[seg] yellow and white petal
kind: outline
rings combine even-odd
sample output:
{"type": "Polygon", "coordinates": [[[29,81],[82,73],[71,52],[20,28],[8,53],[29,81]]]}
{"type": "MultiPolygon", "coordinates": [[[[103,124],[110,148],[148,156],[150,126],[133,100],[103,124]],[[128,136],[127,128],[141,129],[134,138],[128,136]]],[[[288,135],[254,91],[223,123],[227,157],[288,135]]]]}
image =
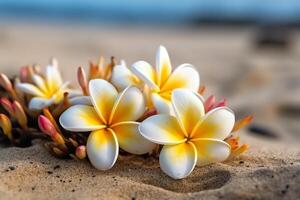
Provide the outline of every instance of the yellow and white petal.
{"type": "Polygon", "coordinates": [[[163,114],[159,115],[155,115],[150,117],[145,120],[140,124],[139,129],[142,135],[143,136],[147,139],[155,143],[167,145],[178,144],[186,141],[184,134],[176,118],[172,116],[168,115],[164,115],[163,114]]]}
{"type": "Polygon", "coordinates": [[[190,89],[195,91],[199,91],[198,90],[200,83],[200,79],[199,75],[197,71],[192,65],[188,64],[183,64],[181,65],[173,71],[169,78],[163,86],[162,85],[161,91],[167,91],[172,90],[178,88],[185,88],[190,89]]]}
{"type": "Polygon", "coordinates": [[[159,114],[170,114],[172,115],[174,113],[171,101],[169,99],[165,98],[164,98],[157,93],[151,93],[151,99],[154,106],[159,114]]]}
{"type": "Polygon", "coordinates": [[[120,91],[124,89],[129,86],[134,85],[136,86],[139,85],[140,81],[137,76],[132,73],[127,67],[126,65],[116,65],[118,66],[114,66],[112,74],[111,81],[117,88],[120,91]]]}
{"type": "Polygon", "coordinates": [[[46,93],[47,91],[47,86],[45,80],[40,76],[36,74],[35,73],[32,77],[32,78],[34,82],[42,92],[46,93]]]}
{"type": "Polygon", "coordinates": [[[161,168],[166,174],[175,179],[181,179],[187,177],[193,170],[197,162],[197,152],[195,146],[191,143],[180,143],[182,144],[172,145],[166,145],[163,147],[159,157],[160,166],[161,168]]]}
{"type": "Polygon", "coordinates": [[[145,110],[145,101],[144,97],[142,93],[138,88],[131,86],[129,86],[129,87],[122,91],[119,95],[117,100],[116,100],[110,116],[109,124],[112,124],[124,121],[135,121],[141,117],[144,114],[145,110]]]}
{"type": "Polygon", "coordinates": [[[112,109],[118,96],[118,93],[116,89],[112,84],[105,80],[101,79],[94,79],[89,82],[89,91],[91,98],[91,100],[96,110],[103,122],[107,123],[109,119],[112,109]]]}
{"type": "Polygon", "coordinates": [[[57,66],[55,65],[51,65],[51,64],[47,66],[46,71],[46,77],[48,89],[53,92],[56,90],[63,84],[60,72],[59,71],[57,66]]]}
{"type": "Polygon", "coordinates": [[[28,106],[30,110],[41,110],[47,107],[48,107],[53,104],[55,100],[53,99],[55,98],[46,99],[48,98],[39,97],[35,97],[31,99],[28,106]]]}
{"type": "Polygon", "coordinates": [[[87,154],[90,161],[92,165],[96,168],[100,170],[107,170],[113,167],[117,159],[119,151],[119,148],[117,139],[113,131],[110,131],[106,129],[102,129],[100,130],[94,131],[89,135],[87,143],[87,154]]]}
{"type": "Polygon", "coordinates": [[[140,79],[152,89],[159,91],[159,88],[157,84],[156,86],[156,77],[155,72],[152,66],[148,63],[144,61],[139,61],[135,63],[134,63],[132,67],[132,72],[140,79]]]}
{"type": "Polygon", "coordinates": [[[173,91],[172,96],[172,104],[176,117],[180,123],[180,124],[187,136],[192,132],[197,123],[202,119],[205,114],[205,110],[204,108],[203,101],[200,96],[196,94],[197,93],[193,91],[188,89],[177,89],[173,91]]]}
{"type": "Polygon", "coordinates": [[[92,106],[82,105],[74,105],[76,106],[72,106],[69,108],[61,115],[59,120],[62,127],[67,130],[72,131],[77,131],[77,132],[81,131],[85,132],[86,131],[91,131],[100,129],[105,128],[105,126],[99,117],[96,111],[95,110],[92,106]]]}
{"type": "Polygon", "coordinates": [[[156,68],[157,78],[156,82],[158,86],[161,86],[166,82],[170,75],[172,71],[172,69],[170,59],[167,51],[165,47],[164,46],[160,46],[157,52],[156,59],[156,68]]]}
{"type": "Polygon", "coordinates": [[[231,150],[229,145],[225,142],[221,140],[215,139],[198,139],[192,141],[195,146],[197,150],[197,164],[198,166],[202,166],[207,165],[212,163],[221,162],[226,160],[230,154],[231,150]]]}
{"type": "Polygon", "coordinates": [[[17,89],[18,89],[23,92],[29,94],[33,95],[34,96],[43,97],[45,96],[43,92],[40,89],[33,85],[28,83],[20,83],[16,84],[17,89]]]}
{"type": "Polygon", "coordinates": [[[124,122],[112,127],[112,128],[116,135],[120,148],[130,153],[139,155],[147,153],[152,151],[156,146],[157,145],[153,143],[148,140],[141,135],[138,129],[139,123],[137,122],[124,122]]]}
{"type": "Polygon", "coordinates": [[[235,117],[233,111],[226,107],[220,107],[215,109],[214,109],[207,113],[202,122],[199,123],[196,127],[194,131],[193,138],[211,138],[223,140],[230,134],[235,122],[235,117]]]}
{"type": "Polygon", "coordinates": [[[92,106],[93,105],[89,96],[77,96],[73,97],[69,99],[71,105],[88,105],[92,106]]]}

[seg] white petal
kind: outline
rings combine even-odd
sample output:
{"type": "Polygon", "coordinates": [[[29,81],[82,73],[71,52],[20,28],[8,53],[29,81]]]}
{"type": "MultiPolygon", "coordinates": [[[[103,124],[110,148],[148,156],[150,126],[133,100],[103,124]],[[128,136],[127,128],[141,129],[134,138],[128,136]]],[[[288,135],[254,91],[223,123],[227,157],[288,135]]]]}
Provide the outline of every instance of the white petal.
{"type": "Polygon", "coordinates": [[[103,122],[107,123],[109,119],[112,109],[118,96],[118,93],[116,89],[112,84],[105,80],[101,79],[94,79],[89,82],[89,91],[91,98],[93,104],[96,110],[103,122]]]}
{"type": "Polygon", "coordinates": [[[115,102],[115,104],[112,110],[109,122],[110,124],[125,121],[135,121],[141,117],[144,114],[145,110],[145,101],[144,97],[142,93],[138,88],[132,86],[127,88],[120,94],[118,98],[115,102]]]}
{"type": "Polygon", "coordinates": [[[47,66],[46,71],[46,77],[48,89],[53,92],[59,88],[63,83],[60,73],[57,66],[55,65],[51,65],[51,64],[47,66]]]}
{"type": "Polygon", "coordinates": [[[226,160],[230,154],[230,146],[225,142],[221,140],[213,139],[198,139],[194,141],[192,141],[195,146],[197,150],[197,164],[198,166],[202,166],[207,165],[212,163],[221,162],[226,160]]]}
{"type": "Polygon", "coordinates": [[[203,100],[194,91],[187,89],[177,89],[173,91],[172,96],[172,103],[176,117],[177,118],[186,134],[186,136],[190,135],[197,124],[203,117],[205,115],[205,111],[203,103],[203,100]]]}
{"type": "Polygon", "coordinates": [[[40,97],[35,97],[31,99],[29,103],[29,106],[28,106],[30,110],[41,110],[47,107],[48,107],[54,103],[54,99],[53,98],[49,99],[44,98],[40,97]]]}
{"type": "Polygon", "coordinates": [[[135,122],[125,122],[112,127],[112,128],[116,135],[118,139],[118,142],[120,146],[120,148],[130,153],[139,155],[151,152],[156,146],[157,145],[153,143],[143,137],[140,133],[138,129],[139,123],[135,122]]]}
{"type": "Polygon", "coordinates": [[[108,169],[112,168],[116,161],[118,156],[119,148],[117,139],[114,133],[111,131],[105,129],[101,129],[101,130],[91,132],[88,139],[87,144],[87,154],[90,161],[92,165],[96,168],[100,170],[108,170],[108,169]]]}
{"type": "Polygon", "coordinates": [[[182,144],[172,145],[166,145],[163,147],[159,157],[160,166],[161,168],[166,174],[175,179],[181,179],[187,177],[193,170],[196,164],[197,160],[197,153],[195,148],[193,144],[191,143],[180,143],[182,144]]]}
{"type": "Polygon", "coordinates": [[[200,85],[200,79],[199,75],[197,71],[192,65],[188,64],[182,64],[177,68],[175,69],[166,82],[162,87],[161,91],[167,91],[172,90],[178,88],[185,88],[190,89],[196,91],[198,91],[198,89],[200,85]]]}
{"type": "Polygon", "coordinates": [[[159,115],[155,115],[150,117],[145,120],[140,124],[139,129],[142,135],[143,136],[147,139],[155,143],[160,144],[178,144],[183,142],[186,141],[184,134],[176,118],[172,116],[166,115],[161,115],[163,114],[159,115]]]}
{"type": "Polygon", "coordinates": [[[151,99],[156,109],[159,114],[173,114],[174,112],[172,105],[170,100],[167,99],[160,96],[159,94],[155,93],[151,93],[151,99]]]}
{"type": "Polygon", "coordinates": [[[156,77],[155,72],[150,64],[144,61],[139,61],[135,63],[134,63],[132,67],[132,72],[146,84],[151,88],[158,91],[159,89],[158,85],[156,85],[156,77]]]}
{"type": "Polygon", "coordinates": [[[15,85],[17,86],[16,87],[20,90],[25,93],[30,94],[34,96],[44,97],[45,96],[43,92],[35,86],[31,84],[27,83],[19,83],[15,85]]]}
{"type": "Polygon", "coordinates": [[[230,134],[235,122],[235,117],[233,111],[232,112],[229,108],[223,107],[219,107],[208,112],[202,121],[198,124],[193,132],[193,138],[211,138],[223,140],[230,134]]]}
{"type": "Polygon", "coordinates": [[[59,120],[62,127],[67,130],[72,131],[91,131],[100,129],[105,127],[102,122],[94,108],[92,106],[82,105],[74,105],[76,106],[72,106],[65,111],[64,111],[59,120]]]}
{"type": "Polygon", "coordinates": [[[160,86],[164,84],[167,80],[169,77],[171,73],[172,69],[169,56],[167,51],[165,47],[164,46],[160,46],[157,52],[156,59],[156,65],[157,81],[157,85],[160,86]]]}
{"type": "Polygon", "coordinates": [[[69,99],[71,105],[92,105],[92,104],[91,100],[89,96],[76,96],[69,99]]]}
{"type": "Polygon", "coordinates": [[[35,73],[32,77],[32,78],[34,82],[38,87],[38,88],[44,92],[44,93],[47,92],[47,87],[46,83],[42,77],[36,74],[35,73]]]}
{"type": "Polygon", "coordinates": [[[118,66],[114,66],[112,74],[111,81],[118,89],[120,91],[124,89],[129,86],[134,85],[138,85],[140,81],[139,81],[138,77],[133,74],[126,66],[122,65],[116,65],[118,66]]]}

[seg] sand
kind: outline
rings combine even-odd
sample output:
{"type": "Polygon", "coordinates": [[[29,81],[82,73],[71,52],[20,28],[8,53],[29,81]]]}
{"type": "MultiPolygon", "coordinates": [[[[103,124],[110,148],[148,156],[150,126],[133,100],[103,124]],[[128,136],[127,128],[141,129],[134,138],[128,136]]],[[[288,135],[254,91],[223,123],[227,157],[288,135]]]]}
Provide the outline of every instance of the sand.
{"type": "Polygon", "coordinates": [[[21,65],[34,63],[47,64],[49,56],[56,56],[59,60],[65,77],[74,80],[77,65],[87,66],[88,59],[96,59],[100,53],[108,57],[113,54],[117,58],[126,58],[128,65],[141,58],[154,64],[156,47],[161,43],[168,48],[174,66],[186,62],[193,63],[200,72],[201,80],[208,88],[207,94],[216,93],[218,98],[226,97],[238,118],[250,114],[255,115],[255,120],[250,128],[244,130],[239,133],[243,140],[251,146],[249,151],[240,157],[226,162],[203,167],[197,167],[188,178],[181,180],[174,180],[165,175],[159,168],[158,162],[154,159],[135,156],[120,156],[114,168],[104,172],[94,169],[87,161],[63,160],[52,157],[43,146],[43,142],[36,139],[31,147],[21,148],[0,146],[0,199],[195,199],[300,199],[300,161],[299,134],[300,128],[300,76],[299,69],[300,39],[295,31],[292,38],[292,45],[289,50],[271,49],[258,50],[254,48],[255,29],[189,28],[185,27],[177,28],[99,27],[70,26],[56,25],[47,26],[39,24],[11,24],[0,24],[0,72],[14,74],[21,65]]]}

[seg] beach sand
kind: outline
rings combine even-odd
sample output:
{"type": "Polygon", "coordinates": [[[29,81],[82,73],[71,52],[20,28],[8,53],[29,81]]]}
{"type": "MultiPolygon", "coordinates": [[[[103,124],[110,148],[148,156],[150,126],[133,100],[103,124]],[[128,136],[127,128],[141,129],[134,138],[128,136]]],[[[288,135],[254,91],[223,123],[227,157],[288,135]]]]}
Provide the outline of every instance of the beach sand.
{"type": "Polygon", "coordinates": [[[77,65],[86,67],[89,60],[96,60],[100,54],[108,58],[113,55],[118,59],[126,59],[128,66],[138,60],[146,60],[154,64],[156,48],[161,44],[167,47],[174,67],[186,62],[193,64],[200,71],[201,83],[207,86],[206,96],[213,93],[220,99],[224,97],[229,101],[229,105],[236,113],[237,119],[252,113],[256,118],[250,127],[239,132],[243,142],[250,144],[250,150],[243,155],[227,162],[196,168],[188,178],[181,180],[174,180],[165,175],[160,169],[156,159],[136,156],[120,156],[115,166],[110,170],[105,172],[96,170],[86,161],[66,160],[58,159],[50,155],[44,147],[42,141],[36,140],[31,147],[21,148],[0,146],[0,199],[196,199],[300,199],[300,144],[300,75],[299,71],[300,41],[299,34],[293,33],[291,39],[292,45],[287,49],[255,49],[255,29],[219,28],[175,28],[101,27],[73,26],[30,24],[10,24],[0,24],[0,71],[11,75],[15,74],[20,66],[36,63],[45,66],[51,56],[57,57],[65,78],[75,80],[77,65]]]}

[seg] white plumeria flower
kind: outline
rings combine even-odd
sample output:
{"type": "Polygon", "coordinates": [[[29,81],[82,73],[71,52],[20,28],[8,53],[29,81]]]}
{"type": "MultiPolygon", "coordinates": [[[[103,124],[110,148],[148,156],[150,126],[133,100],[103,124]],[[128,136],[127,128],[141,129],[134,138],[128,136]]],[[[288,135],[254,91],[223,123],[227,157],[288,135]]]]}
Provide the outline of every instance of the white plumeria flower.
{"type": "Polygon", "coordinates": [[[134,154],[144,154],[150,152],[155,148],[155,144],[145,139],[139,132],[138,128],[139,123],[135,121],[142,116],[145,110],[145,103],[144,96],[138,88],[134,87],[129,87],[125,89],[119,94],[114,86],[108,82],[102,79],[94,79],[89,82],[89,92],[93,106],[83,105],[75,105],[66,110],[60,117],[60,124],[67,130],[81,132],[92,131],[88,137],[87,146],[87,154],[93,166],[101,170],[106,170],[111,168],[114,164],[118,156],[119,147],[128,152],[134,154]]]}
{"type": "Polygon", "coordinates": [[[33,74],[32,78],[34,83],[35,84],[25,83],[17,83],[16,85],[17,89],[18,89],[23,92],[29,94],[33,96],[29,103],[29,109],[34,110],[40,110],[53,104],[58,104],[63,98],[64,91],[65,92],[70,92],[72,91],[67,88],[69,83],[70,82],[63,82],[59,71],[56,62],[53,62],[53,64],[49,64],[46,68],[46,73],[44,78],[37,74],[33,74]]]}
{"type": "Polygon", "coordinates": [[[141,82],[139,78],[131,72],[129,68],[126,65],[125,61],[123,60],[122,59],[120,65],[118,65],[114,66],[111,78],[111,82],[116,86],[119,91],[121,91],[127,87],[130,86],[140,86],[141,84],[141,82]]]}
{"type": "Polygon", "coordinates": [[[173,71],[171,65],[168,53],[165,47],[160,46],[157,52],[156,61],[156,67],[155,69],[148,63],[144,61],[139,61],[133,64],[132,71],[151,89],[150,93],[150,97],[155,107],[159,113],[163,113],[168,114],[172,111],[171,101],[170,100],[172,91],[177,88],[185,88],[197,91],[199,87],[200,82],[200,78],[198,73],[191,64],[183,64],[181,65],[173,71]]]}
{"type": "Polygon", "coordinates": [[[175,89],[172,94],[172,104],[176,117],[162,114],[150,117],[143,121],[139,127],[141,134],[146,138],[155,143],[164,145],[160,154],[159,158],[161,169],[172,178],[179,179],[186,177],[192,172],[196,164],[200,166],[216,162],[221,162],[227,159],[231,150],[229,145],[223,141],[230,133],[235,123],[235,118],[233,113],[228,107],[220,107],[212,110],[205,114],[205,111],[202,99],[197,93],[186,89],[175,89]]]}

